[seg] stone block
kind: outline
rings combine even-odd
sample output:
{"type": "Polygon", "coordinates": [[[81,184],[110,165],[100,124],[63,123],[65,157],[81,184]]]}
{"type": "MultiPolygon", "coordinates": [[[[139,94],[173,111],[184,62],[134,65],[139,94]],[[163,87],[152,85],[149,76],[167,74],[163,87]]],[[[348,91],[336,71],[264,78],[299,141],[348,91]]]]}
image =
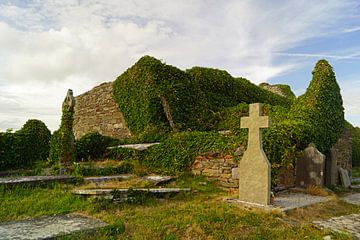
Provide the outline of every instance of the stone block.
{"type": "Polygon", "coordinates": [[[234,179],[238,180],[240,178],[239,175],[239,168],[232,168],[231,174],[231,178],[234,179]]]}
{"type": "Polygon", "coordinates": [[[219,170],[209,169],[204,169],[202,172],[203,175],[211,177],[219,177],[221,174],[219,170]]]}

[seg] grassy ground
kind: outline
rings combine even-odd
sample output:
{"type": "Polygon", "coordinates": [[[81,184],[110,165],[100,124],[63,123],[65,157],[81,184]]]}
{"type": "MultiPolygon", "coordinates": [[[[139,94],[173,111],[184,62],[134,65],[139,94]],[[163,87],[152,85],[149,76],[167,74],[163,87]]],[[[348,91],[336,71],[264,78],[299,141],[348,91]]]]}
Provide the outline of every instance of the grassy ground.
{"type": "Polygon", "coordinates": [[[46,215],[63,214],[71,212],[77,212],[102,219],[110,225],[94,234],[78,234],[74,236],[66,237],[62,239],[208,239],[321,239],[327,235],[331,235],[333,239],[352,239],[348,236],[339,234],[335,235],[327,231],[319,230],[309,223],[314,220],[351,213],[360,213],[360,208],[340,201],[335,198],[330,202],[292,211],[286,215],[275,212],[266,213],[261,211],[251,211],[242,209],[238,206],[225,203],[222,199],[230,194],[221,190],[203,178],[184,175],[169,186],[190,187],[194,190],[191,194],[181,194],[173,198],[166,199],[161,201],[151,198],[137,204],[123,203],[116,203],[105,200],[93,200],[76,197],[69,192],[72,186],[57,185],[50,189],[38,188],[26,188],[0,189],[0,222],[46,215]]]}

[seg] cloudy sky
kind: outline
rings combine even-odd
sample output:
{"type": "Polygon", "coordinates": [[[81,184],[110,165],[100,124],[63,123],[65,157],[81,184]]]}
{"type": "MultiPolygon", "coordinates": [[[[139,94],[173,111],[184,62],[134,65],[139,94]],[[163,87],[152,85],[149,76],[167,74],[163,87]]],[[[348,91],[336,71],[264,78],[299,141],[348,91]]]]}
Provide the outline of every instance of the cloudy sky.
{"type": "Polygon", "coordinates": [[[225,1],[207,0],[79,0],[0,0],[0,131],[10,128],[17,130],[29,119],[34,118],[44,121],[51,130],[57,129],[60,122],[61,104],[69,88],[73,89],[76,96],[103,82],[113,80],[144,55],[150,55],[183,69],[199,66],[212,67],[227,70],[231,75],[245,77],[257,84],[263,82],[289,84],[297,96],[303,94],[311,79],[311,72],[318,59],[326,58],[333,67],[342,91],[346,115],[346,119],[360,127],[360,2],[356,0],[327,0],[319,1],[297,0],[229,0],[225,1]]]}

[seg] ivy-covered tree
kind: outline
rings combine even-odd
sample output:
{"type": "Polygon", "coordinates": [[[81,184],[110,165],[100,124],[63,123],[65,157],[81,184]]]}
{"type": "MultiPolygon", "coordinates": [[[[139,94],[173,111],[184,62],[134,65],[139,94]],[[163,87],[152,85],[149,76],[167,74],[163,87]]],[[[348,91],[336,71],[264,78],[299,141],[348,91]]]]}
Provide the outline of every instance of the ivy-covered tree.
{"type": "Polygon", "coordinates": [[[324,152],[334,145],[343,131],[345,122],[344,117],[344,111],[342,98],[339,86],[332,68],[330,64],[325,60],[319,60],[317,63],[312,73],[313,74],[313,78],[304,95],[300,96],[292,107],[291,111],[292,113],[292,118],[303,120],[311,124],[314,136],[313,142],[320,151],[324,152]]]}

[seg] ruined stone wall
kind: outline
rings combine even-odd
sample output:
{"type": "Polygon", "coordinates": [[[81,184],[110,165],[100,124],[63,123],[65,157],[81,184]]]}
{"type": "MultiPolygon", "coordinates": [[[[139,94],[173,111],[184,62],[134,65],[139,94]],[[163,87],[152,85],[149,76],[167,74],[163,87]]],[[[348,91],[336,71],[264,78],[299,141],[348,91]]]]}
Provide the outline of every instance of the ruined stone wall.
{"type": "Polygon", "coordinates": [[[123,116],[112,97],[112,82],[108,82],[100,85],[85,93],[75,97],[75,108],[73,129],[76,140],[87,133],[96,131],[103,135],[119,139],[123,139],[128,138],[131,134],[127,126],[123,116]]]}
{"type": "Polygon", "coordinates": [[[192,173],[196,175],[201,175],[205,176],[209,179],[213,180],[217,180],[220,185],[227,188],[239,188],[239,182],[238,177],[233,174],[234,170],[237,169],[237,163],[235,163],[230,155],[225,156],[198,156],[195,160],[191,167],[192,173]]]}

